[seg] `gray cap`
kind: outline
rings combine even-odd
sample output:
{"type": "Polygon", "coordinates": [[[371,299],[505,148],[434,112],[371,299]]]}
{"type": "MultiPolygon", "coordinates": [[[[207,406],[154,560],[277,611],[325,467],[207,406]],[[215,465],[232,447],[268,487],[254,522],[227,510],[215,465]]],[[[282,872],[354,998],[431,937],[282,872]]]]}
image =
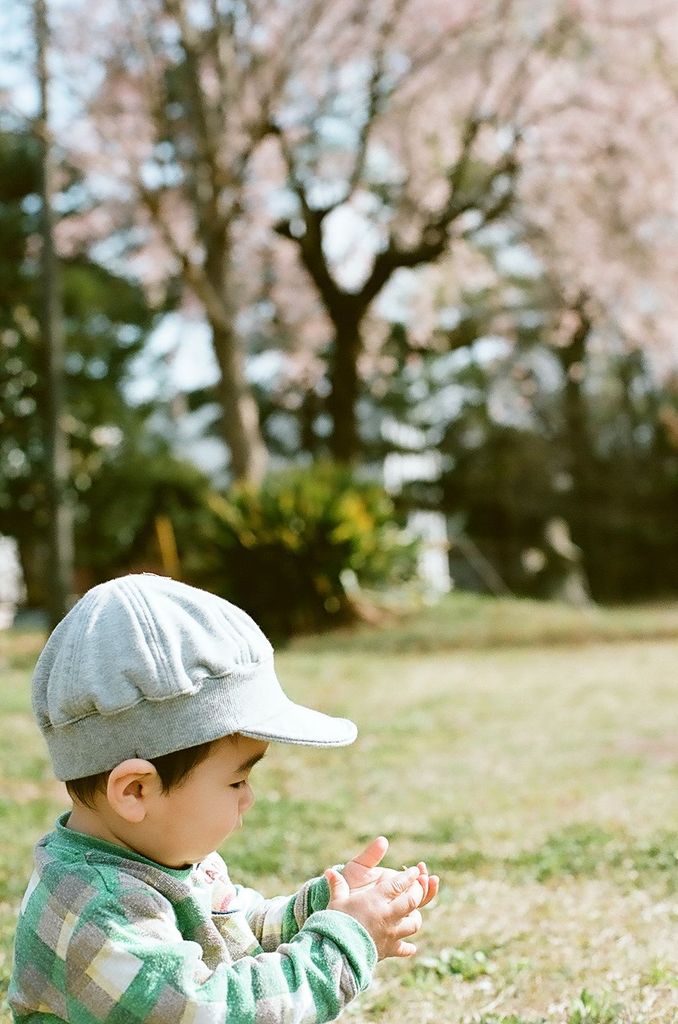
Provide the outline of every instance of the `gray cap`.
{"type": "Polygon", "coordinates": [[[335,718],[292,702],[284,693],[275,674],[272,645],[249,615],[234,605],[214,595],[165,577],[139,573],[110,581],[90,589],[53,631],[37,663],[33,679],[33,710],[48,747],[57,778],[66,781],[106,771],[129,757],[153,758],[236,733],[263,740],[326,747],[351,744],[357,735],[356,726],[347,719],[335,718]]]}

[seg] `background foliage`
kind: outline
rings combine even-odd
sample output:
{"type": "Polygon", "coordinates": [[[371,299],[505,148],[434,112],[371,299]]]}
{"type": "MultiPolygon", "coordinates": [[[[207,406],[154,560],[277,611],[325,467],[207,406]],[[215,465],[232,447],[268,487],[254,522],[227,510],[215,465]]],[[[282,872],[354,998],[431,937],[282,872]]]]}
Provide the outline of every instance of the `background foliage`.
{"type": "Polygon", "coordinates": [[[199,577],[212,590],[242,605],[266,631],[278,636],[311,631],[351,621],[357,615],[353,596],[356,586],[387,588],[410,578],[415,571],[416,543],[406,538],[397,524],[393,503],[379,484],[359,480],[348,468],[329,463],[319,463],[310,468],[289,469],[268,476],[260,488],[244,485],[233,487],[226,498],[215,494],[208,500],[212,512],[211,537],[213,548],[211,573],[199,577]]]}
{"type": "MultiPolygon", "coordinates": [[[[53,199],[64,303],[66,406],[60,419],[71,449],[70,498],[76,529],[77,588],[135,567],[179,572],[234,595],[258,577],[262,551],[273,557],[271,529],[279,530],[275,559],[301,605],[285,629],[343,621],[353,608],[340,582],[359,560],[364,582],[392,580],[390,559],[366,558],[362,483],[340,514],[347,478],[336,470],[334,512],[356,531],[350,542],[332,545],[328,571],[316,569],[319,522],[300,515],[299,546],[284,545],[285,507],[275,473],[289,466],[311,492],[323,478],[297,468],[333,459],[362,481],[387,479],[398,517],[423,508],[445,517],[456,585],[536,596],[610,602],[675,594],[678,539],[678,410],[676,404],[676,182],[678,14],[670,5],[583,2],[500,0],[487,4],[381,0],[300,3],[203,6],[193,0],[151,0],[129,20],[118,0],[107,0],[96,8],[72,0],[49,9],[57,184],[53,199]],[[177,373],[157,342],[171,321],[178,328],[177,352],[191,372],[177,373]]],[[[28,86],[34,74],[29,45],[11,52],[12,39],[32,37],[28,5],[9,0],[2,46],[11,74],[0,82],[7,103],[0,122],[0,531],[18,542],[31,607],[43,605],[47,530],[44,364],[41,330],[39,143],[28,86]]],[[[374,528],[385,537],[385,517],[371,505],[374,528]]]]}

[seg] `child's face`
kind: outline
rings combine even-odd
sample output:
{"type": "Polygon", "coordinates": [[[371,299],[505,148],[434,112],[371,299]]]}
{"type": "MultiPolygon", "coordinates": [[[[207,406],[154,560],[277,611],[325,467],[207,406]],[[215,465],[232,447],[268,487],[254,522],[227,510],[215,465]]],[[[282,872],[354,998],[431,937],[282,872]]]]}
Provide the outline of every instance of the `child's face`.
{"type": "Polygon", "coordinates": [[[166,793],[159,794],[153,802],[145,823],[147,837],[152,829],[154,850],[148,856],[172,868],[198,862],[218,847],[228,835],[242,823],[242,817],[255,801],[248,779],[253,765],[262,758],[268,747],[268,743],[238,735],[216,741],[206,759],[193,770],[182,784],[166,793]]]}

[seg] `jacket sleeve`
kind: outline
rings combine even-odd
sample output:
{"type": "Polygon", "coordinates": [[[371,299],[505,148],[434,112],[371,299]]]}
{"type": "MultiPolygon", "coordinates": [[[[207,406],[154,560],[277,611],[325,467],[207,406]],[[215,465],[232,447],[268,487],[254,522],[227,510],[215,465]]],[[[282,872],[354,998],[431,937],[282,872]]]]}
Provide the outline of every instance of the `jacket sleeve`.
{"type": "Polygon", "coordinates": [[[377,956],[371,938],[355,920],[339,912],[323,910],[311,913],[295,936],[274,950],[209,968],[203,959],[200,944],[184,939],[160,901],[150,895],[144,899],[137,895],[133,919],[108,904],[100,913],[88,914],[85,922],[75,929],[69,941],[66,959],[68,973],[68,1017],[70,1024],[125,1021],[131,1024],[179,1024],[190,1020],[204,1024],[319,1024],[336,1019],[346,1004],[368,985],[377,956]]]}
{"type": "Polygon", "coordinates": [[[300,930],[311,915],[327,908],[329,901],[329,885],[324,877],[310,879],[295,894],[267,899],[255,890],[236,885],[236,903],[244,912],[249,925],[263,949],[267,951],[276,949],[281,943],[289,942],[300,930]]]}
{"type": "Polygon", "coordinates": [[[299,891],[291,895],[267,898],[253,888],[232,884],[227,866],[219,854],[214,852],[201,865],[211,883],[212,914],[216,916],[236,910],[243,912],[249,927],[264,951],[272,951],[295,936],[311,914],[327,908],[329,901],[329,887],[324,877],[313,878],[302,886],[299,891]]]}

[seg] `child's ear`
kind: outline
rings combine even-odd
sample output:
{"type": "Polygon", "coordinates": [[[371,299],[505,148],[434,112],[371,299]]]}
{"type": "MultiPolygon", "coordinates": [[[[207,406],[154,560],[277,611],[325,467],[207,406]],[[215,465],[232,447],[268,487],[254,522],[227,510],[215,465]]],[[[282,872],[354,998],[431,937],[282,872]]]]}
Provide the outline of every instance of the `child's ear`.
{"type": "Polygon", "coordinates": [[[109,774],[107,785],[107,798],[110,806],[121,818],[130,823],[139,823],[143,821],[148,811],[148,800],[161,789],[160,780],[156,768],[151,762],[138,758],[132,758],[119,763],[109,774]]]}

